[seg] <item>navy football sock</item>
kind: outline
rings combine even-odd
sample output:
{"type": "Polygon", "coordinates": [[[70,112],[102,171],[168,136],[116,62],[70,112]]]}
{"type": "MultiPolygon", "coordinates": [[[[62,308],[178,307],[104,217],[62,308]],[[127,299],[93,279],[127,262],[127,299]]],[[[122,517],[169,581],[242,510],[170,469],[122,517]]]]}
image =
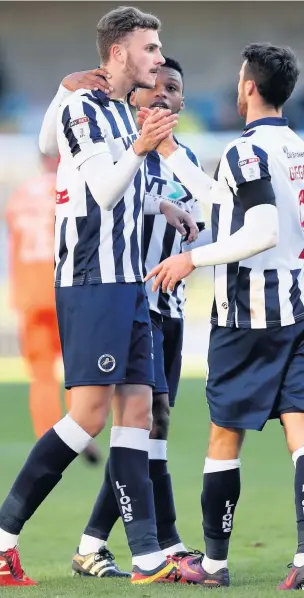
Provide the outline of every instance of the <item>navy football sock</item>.
{"type": "Polygon", "coordinates": [[[304,501],[304,494],[303,490],[304,486],[304,449],[300,449],[293,454],[293,458],[295,465],[295,479],[294,484],[295,498],[295,502],[297,522],[297,531],[298,541],[297,554],[304,553],[304,506],[303,508],[304,501]],[[302,454],[299,454],[299,451],[302,451],[302,454]]]}
{"type": "Polygon", "coordinates": [[[171,477],[167,469],[166,444],[168,443],[164,440],[158,440],[150,439],[149,444],[149,470],[150,478],[153,484],[153,489],[155,509],[157,529],[157,535],[160,548],[165,549],[181,542],[175,525],[176,515],[172,488],[171,477]]]}
{"type": "Polygon", "coordinates": [[[234,513],[240,494],[240,463],[239,459],[221,461],[206,458],[203,480],[203,491],[201,497],[203,520],[204,535],[206,547],[206,554],[208,558],[222,561],[227,559],[229,546],[229,542],[232,530],[234,513]]]}
{"type": "Polygon", "coordinates": [[[157,539],[157,535],[152,483],[149,477],[148,451],[149,431],[143,429],[119,427],[115,426],[111,430],[110,459],[110,473],[113,487],[125,528],[129,546],[133,556],[144,555],[160,551],[157,539]]]}
{"type": "MultiPolygon", "coordinates": [[[[43,436],[36,443],[14,483],[0,510],[0,528],[11,534],[18,535],[26,522],[32,515],[60,480],[64,471],[91,441],[91,437],[82,429],[67,415],[43,436]]],[[[5,547],[0,546],[0,550],[6,550],[5,547]]]]}
{"type": "Polygon", "coordinates": [[[111,531],[117,521],[120,517],[120,512],[114,492],[110,475],[109,458],[106,464],[104,481],[96,501],[88,524],[84,531],[84,534],[107,541],[111,531]]]}

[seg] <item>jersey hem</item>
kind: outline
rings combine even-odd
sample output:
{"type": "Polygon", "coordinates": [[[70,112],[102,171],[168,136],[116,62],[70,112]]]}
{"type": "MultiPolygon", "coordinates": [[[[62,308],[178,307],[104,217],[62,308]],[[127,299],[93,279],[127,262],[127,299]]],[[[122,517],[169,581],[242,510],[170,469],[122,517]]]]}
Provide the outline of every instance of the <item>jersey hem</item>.
{"type": "Polygon", "coordinates": [[[269,419],[268,416],[261,424],[257,425],[249,425],[251,424],[245,425],[239,423],[241,422],[235,421],[225,421],[225,422],[215,419],[211,417],[211,422],[220,427],[227,428],[232,427],[230,428],[235,428],[245,430],[249,430],[262,431],[262,429],[266,423],[269,419]]]}
{"type": "Polygon", "coordinates": [[[277,320],[271,321],[267,320],[263,322],[258,322],[254,320],[248,321],[250,320],[240,321],[236,322],[235,320],[226,320],[225,323],[219,323],[220,318],[213,317],[212,316],[210,320],[211,324],[216,325],[220,327],[232,328],[257,329],[262,329],[276,327],[283,327],[292,325],[301,320],[304,319],[304,312],[294,317],[295,322],[291,322],[284,320],[277,320]]]}
{"type": "Polygon", "coordinates": [[[126,283],[143,282],[143,277],[139,275],[135,275],[134,277],[125,277],[120,275],[115,278],[108,280],[104,281],[99,277],[93,277],[89,278],[83,277],[81,279],[77,278],[73,279],[72,283],[67,285],[62,285],[61,280],[55,280],[54,287],[65,287],[80,286],[94,284],[101,284],[126,283]]]}
{"type": "MultiPolygon", "coordinates": [[[[121,378],[115,381],[104,382],[100,380],[96,381],[97,380],[81,381],[72,381],[74,382],[65,381],[65,388],[68,389],[78,386],[108,386],[113,384],[118,385],[126,384],[126,378],[121,378]]],[[[132,381],[127,383],[130,384],[151,386],[154,390],[155,382],[150,380],[140,381],[132,381]]]]}
{"type": "Polygon", "coordinates": [[[171,319],[184,319],[184,312],[178,313],[180,312],[175,312],[178,314],[176,315],[172,314],[172,312],[168,310],[162,310],[156,311],[156,309],[149,306],[149,311],[150,311],[157,314],[158,315],[167,317],[171,319]]]}

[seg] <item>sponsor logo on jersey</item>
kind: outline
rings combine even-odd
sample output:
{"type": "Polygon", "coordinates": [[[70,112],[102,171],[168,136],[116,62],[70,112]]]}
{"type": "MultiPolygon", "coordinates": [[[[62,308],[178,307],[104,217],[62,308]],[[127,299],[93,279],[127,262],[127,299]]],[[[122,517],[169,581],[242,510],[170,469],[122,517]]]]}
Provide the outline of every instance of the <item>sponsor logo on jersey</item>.
{"type": "Polygon", "coordinates": [[[56,204],[63,204],[68,202],[70,198],[69,199],[68,190],[66,189],[62,191],[56,191],[56,204]]]}
{"type": "Polygon", "coordinates": [[[86,116],[82,117],[81,117],[72,121],[70,121],[70,127],[72,127],[89,122],[89,118],[86,116]]]}
{"type": "Polygon", "coordinates": [[[258,156],[254,156],[247,159],[239,160],[238,165],[241,168],[247,165],[260,162],[260,160],[258,156]]]}
{"type": "Polygon", "coordinates": [[[302,180],[304,179],[304,165],[302,164],[300,165],[291,166],[289,167],[290,179],[291,181],[302,180]]]}
{"type": "Polygon", "coordinates": [[[283,146],[283,148],[282,148],[285,154],[288,159],[293,159],[297,158],[304,157],[304,151],[300,152],[298,151],[289,151],[287,147],[288,146],[283,146]]]}

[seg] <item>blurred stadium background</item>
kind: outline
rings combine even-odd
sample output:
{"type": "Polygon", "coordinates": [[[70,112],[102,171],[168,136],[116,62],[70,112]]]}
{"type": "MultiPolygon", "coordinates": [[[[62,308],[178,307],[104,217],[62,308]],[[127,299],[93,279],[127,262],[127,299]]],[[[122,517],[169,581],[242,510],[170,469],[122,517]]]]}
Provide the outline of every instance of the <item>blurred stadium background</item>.
{"type": "MultiPolygon", "coordinates": [[[[2,359],[2,376],[8,375],[9,365],[19,353],[15,317],[9,305],[8,280],[8,245],[5,209],[8,198],[17,186],[35,174],[39,166],[37,137],[44,112],[66,73],[92,68],[99,64],[94,40],[96,23],[103,14],[115,6],[116,2],[0,2],[0,244],[0,355],[2,359]]],[[[252,41],[270,41],[281,44],[291,45],[301,58],[304,52],[303,24],[304,18],[304,4],[300,2],[148,2],[132,3],[144,10],[156,13],[163,22],[162,37],[164,53],[179,60],[185,72],[186,109],[180,120],[179,135],[198,155],[207,172],[212,173],[226,144],[242,126],[235,107],[240,53],[245,44],[252,41]]],[[[205,353],[208,335],[208,318],[211,299],[211,271],[204,271],[191,276],[188,285],[187,321],[184,355],[187,367],[195,369],[205,353]]],[[[304,127],[304,75],[286,109],[292,127],[299,132],[304,127]]]]}

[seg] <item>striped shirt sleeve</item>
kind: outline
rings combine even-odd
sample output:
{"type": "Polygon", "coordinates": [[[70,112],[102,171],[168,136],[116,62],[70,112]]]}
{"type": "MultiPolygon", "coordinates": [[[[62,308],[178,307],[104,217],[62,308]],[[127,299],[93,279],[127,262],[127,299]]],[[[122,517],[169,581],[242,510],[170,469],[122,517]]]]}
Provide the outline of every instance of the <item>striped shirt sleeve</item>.
{"type": "Polygon", "coordinates": [[[247,182],[263,179],[272,180],[269,171],[269,160],[267,152],[260,147],[246,140],[231,147],[227,150],[226,157],[229,168],[228,184],[235,188],[237,188],[247,182]]]}
{"type": "Polygon", "coordinates": [[[80,97],[68,103],[63,110],[61,119],[64,135],[67,141],[76,166],[78,167],[91,157],[101,153],[108,153],[109,149],[105,139],[103,121],[103,115],[91,104],[80,97]]]}

